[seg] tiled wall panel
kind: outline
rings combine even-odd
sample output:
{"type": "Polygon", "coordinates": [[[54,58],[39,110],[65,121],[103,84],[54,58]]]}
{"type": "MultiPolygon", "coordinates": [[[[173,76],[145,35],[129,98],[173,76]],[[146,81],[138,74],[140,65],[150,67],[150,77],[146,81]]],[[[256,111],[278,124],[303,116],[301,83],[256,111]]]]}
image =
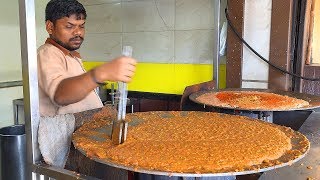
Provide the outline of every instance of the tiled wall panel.
{"type": "Polygon", "coordinates": [[[86,28],[87,34],[104,33],[116,32],[119,33],[122,31],[121,7],[121,3],[111,3],[109,4],[105,4],[88,6],[86,7],[87,15],[86,28]]]}
{"type": "Polygon", "coordinates": [[[256,82],[242,81],[242,88],[250,88],[263,89],[267,89],[268,87],[268,83],[266,82],[256,82]]]}
{"type": "Polygon", "coordinates": [[[176,21],[175,26],[176,30],[185,30],[206,29],[213,29],[214,25],[213,26],[214,18],[214,13],[213,9],[214,1],[212,0],[176,0],[176,12],[175,16],[176,21]]]}
{"type": "MultiPolygon", "coordinates": [[[[247,43],[254,49],[262,56],[268,60],[269,59],[270,39],[271,15],[272,1],[270,0],[261,1],[251,0],[247,0],[245,4],[244,19],[244,34],[243,36],[247,43]]],[[[263,61],[244,45],[243,50],[242,80],[249,80],[268,81],[269,69],[268,64],[263,61]]],[[[262,88],[266,85],[259,83],[253,83],[254,87],[258,86],[262,88]],[[258,85],[261,84],[261,86],[258,85]]],[[[242,85],[247,84],[246,82],[242,85]]]]}
{"type": "Polygon", "coordinates": [[[98,59],[102,61],[106,61],[110,59],[112,59],[118,56],[121,51],[121,33],[108,33],[104,34],[87,34],[83,43],[81,47],[81,55],[82,55],[84,59],[89,61],[98,59]]]}
{"type": "Polygon", "coordinates": [[[173,0],[168,0],[154,1],[147,0],[143,1],[124,2],[122,3],[123,21],[123,32],[137,32],[141,31],[145,32],[152,31],[166,31],[174,29],[174,14],[175,8],[173,0]]]}
{"type": "MultiPolygon", "coordinates": [[[[87,11],[88,17],[86,24],[86,37],[85,44],[81,47],[80,52],[85,60],[92,61],[108,61],[121,54],[121,47],[125,45],[129,45],[133,47],[133,55],[139,62],[170,63],[201,64],[212,64],[213,54],[213,42],[214,0],[121,0],[79,0],[84,4],[87,11]]],[[[224,0],[221,6],[226,6],[224,0]]],[[[225,15],[221,15],[222,22],[225,15]]]]}
{"type": "Polygon", "coordinates": [[[156,62],[160,61],[163,63],[172,63],[174,60],[174,32],[172,31],[160,31],[156,32],[143,32],[127,33],[123,33],[123,45],[129,45],[133,47],[133,56],[140,62],[156,62]]]}
{"type": "Polygon", "coordinates": [[[178,63],[183,63],[206,64],[212,64],[213,62],[213,34],[214,34],[213,30],[189,30],[185,31],[176,31],[175,34],[175,58],[176,56],[175,62],[178,63]]]}
{"type": "Polygon", "coordinates": [[[122,1],[120,0],[79,0],[79,3],[80,1],[83,5],[87,6],[92,5],[97,5],[109,3],[119,3],[122,1]]]}

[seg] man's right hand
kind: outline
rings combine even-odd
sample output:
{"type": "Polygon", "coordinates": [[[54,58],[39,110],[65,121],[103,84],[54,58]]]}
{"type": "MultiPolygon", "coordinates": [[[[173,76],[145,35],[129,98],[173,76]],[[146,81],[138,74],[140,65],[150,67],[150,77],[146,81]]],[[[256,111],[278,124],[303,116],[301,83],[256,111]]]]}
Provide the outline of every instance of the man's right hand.
{"type": "Polygon", "coordinates": [[[137,61],[134,59],[129,57],[123,56],[99,66],[94,69],[94,75],[97,81],[101,82],[108,81],[114,81],[130,82],[135,72],[136,68],[137,61]]]}

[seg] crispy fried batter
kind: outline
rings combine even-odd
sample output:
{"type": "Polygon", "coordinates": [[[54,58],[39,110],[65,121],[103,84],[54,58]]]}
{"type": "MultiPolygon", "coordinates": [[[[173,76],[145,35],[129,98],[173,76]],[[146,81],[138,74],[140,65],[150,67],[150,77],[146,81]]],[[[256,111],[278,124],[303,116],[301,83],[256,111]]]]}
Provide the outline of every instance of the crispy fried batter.
{"type": "Polygon", "coordinates": [[[207,112],[168,112],[167,114],[163,112],[146,112],[130,114],[127,117],[128,121],[135,121],[140,123],[129,126],[127,141],[123,144],[116,146],[112,145],[110,138],[102,133],[99,136],[107,139],[103,141],[94,140],[89,137],[97,136],[96,126],[101,122],[101,127],[109,124],[104,120],[96,120],[90,126],[90,123],[79,129],[74,135],[73,140],[76,147],[84,150],[89,157],[97,158],[130,167],[172,172],[191,173],[205,173],[228,172],[242,171],[248,169],[257,169],[283,163],[277,159],[285,154],[289,157],[285,161],[291,161],[305,152],[309,146],[308,140],[302,135],[301,150],[291,150],[292,146],[291,140],[296,138],[294,131],[289,128],[275,125],[246,117],[207,112]]]}

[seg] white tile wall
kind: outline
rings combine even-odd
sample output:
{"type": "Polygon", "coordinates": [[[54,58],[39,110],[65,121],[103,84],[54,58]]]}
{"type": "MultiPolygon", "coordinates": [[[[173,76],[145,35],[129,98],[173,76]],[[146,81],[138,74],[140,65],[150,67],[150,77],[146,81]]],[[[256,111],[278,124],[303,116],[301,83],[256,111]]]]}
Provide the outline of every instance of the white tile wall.
{"type": "Polygon", "coordinates": [[[213,53],[212,49],[213,45],[213,33],[215,33],[211,30],[189,30],[187,31],[176,31],[175,34],[175,53],[176,57],[175,62],[178,63],[185,63],[206,64],[212,64],[213,62],[213,53]]]}
{"type": "Polygon", "coordinates": [[[172,31],[161,31],[157,32],[144,32],[128,33],[124,33],[123,36],[123,45],[129,45],[133,47],[133,57],[134,57],[140,62],[159,62],[159,61],[163,63],[173,63],[174,59],[174,32],[172,31]]]}
{"type": "Polygon", "coordinates": [[[0,47],[0,72],[17,71],[21,70],[20,43],[19,21],[18,12],[19,14],[18,7],[18,1],[10,1],[5,4],[0,6],[0,36],[1,40],[0,47]],[[16,45],[17,43],[17,46],[13,46],[16,45]]]}
{"type": "Polygon", "coordinates": [[[143,1],[123,2],[122,8],[123,14],[123,31],[126,32],[149,31],[165,31],[174,29],[174,14],[175,8],[173,0],[168,0],[154,1],[147,0],[143,1]]]}
{"type": "MultiPolygon", "coordinates": [[[[265,58],[269,60],[270,37],[271,17],[272,0],[259,1],[253,0],[246,0],[245,6],[244,17],[244,38],[248,43],[252,47],[261,55],[265,58]]],[[[253,80],[268,81],[268,65],[255,55],[248,49],[244,45],[243,52],[242,79],[249,80],[253,80]]],[[[254,87],[260,83],[254,83],[254,87]]],[[[260,86],[265,87],[264,84],[260,86]]]]}
{"type": "Polygon", "coordinates": [[[77,0],[84,5],[85,7],[85,5],[87,6],[92,5],[96,5],[110,3],[118,3],[122,1],[120,0],[77,0]]]}
{"type": "MultiPolygon", "coordinates": [[[[45,27],[45,10],[46,4],[50,1],[48,0],[42,0],[40,1],[35,1],[35,6],[36,30],[36,39],[37,47],[38,47],[45,43],[46,38],[47,40],[48,34],[45,27]]],[[[19,44],[20,46],[20,41],[19,44]]]]}
{"type": "MultiPolygon", "coordinates": [[[[18,1],[1,1],[2,5],[0,7],[0,37],[1,41],[0,46],[0,82],[15,81],[22,79],[21,65],[20,46],[20,39],[19,18],[19,14],[18,1]]],[[[13,114],[13,109],[12,100],[17,99],[22,97],[22,86],[18,87],[8,88],[0,88],[0,112],[1,116],[0,121],[0,128],[6,126],[13,125],[14,121],[13,114]]]]}
{"type": "Polygon", "coordinates": [[[211,29],[215,26],[213,24],[214,20],[213,13],[214,15],[213,6],[213,0],[196,0],[198,1],[192,0],[176,0],[176,27],[175,25],[176,30],[184,30],[205,29],[211,29]]]}
{"type": "Polygon", "coordinates": [[[106,61],[110,59],[112,59],[118,56],[121,51],[122,48],[121,43],[121,37],[122,39],[121,33],[106,33],[102,34],[87,34],[83,43],[80,50],[81,55],[84,59],[89,60],[97,60],[106,61]]]}
{"type": "Polygon", "coordinates": [[[120,32],[122,31],[121,12],[121,4],[119,3],[111,3],[109,4],[105,4],[89,6],[86,7],[87,15],[86,28],[87,34],[115,32],[120,32]]]}
{"type": "MultiPolygon", "coordinates": [[[[87,10],[88,18],[86,24],[86,31],[85,44],[81,47],[80,52],[85,60],[94,61],[107,61],[121,53],[121,48],[124,44],[133,46],[133,56],[140,62],[173,63],[183,63],[212,64],[213,54],[213,23],[214,19],[213,14],[213,10],[214,0],[124,0],[120,1],[104,0],[81,0],[84,4],[87,10]],[[118,33],[120,33],[120,43],[118,33]]],[[[223,0],[221,9],[224,11],[225,1],[223,0]]],[[[223,14],[221,20],[224,20],[223,14]]]]}
{"type": "Polygon", "coordinates": [[[242,88],[252,88],[263,89],[267,89],[268,87],[268,82],[254,82],[242,81],[242,88]]]}

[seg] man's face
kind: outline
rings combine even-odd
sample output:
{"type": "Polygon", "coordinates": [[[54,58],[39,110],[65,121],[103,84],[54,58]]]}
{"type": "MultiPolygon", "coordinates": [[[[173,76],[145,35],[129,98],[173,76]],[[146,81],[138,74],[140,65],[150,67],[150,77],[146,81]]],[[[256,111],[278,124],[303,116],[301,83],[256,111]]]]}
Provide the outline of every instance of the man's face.
{"type": "Polygon", "coordinates": [[[71,51],[73,51],[79,49],[84,39],[85,31],[85,20],[82,16],[72,15],[69,17],[64,17],[60,19],[56,20],[56,22],[54,23],[50,21],[46,21],[46,27],[47,31],[52,39],[65,48],[71,51]]]}

